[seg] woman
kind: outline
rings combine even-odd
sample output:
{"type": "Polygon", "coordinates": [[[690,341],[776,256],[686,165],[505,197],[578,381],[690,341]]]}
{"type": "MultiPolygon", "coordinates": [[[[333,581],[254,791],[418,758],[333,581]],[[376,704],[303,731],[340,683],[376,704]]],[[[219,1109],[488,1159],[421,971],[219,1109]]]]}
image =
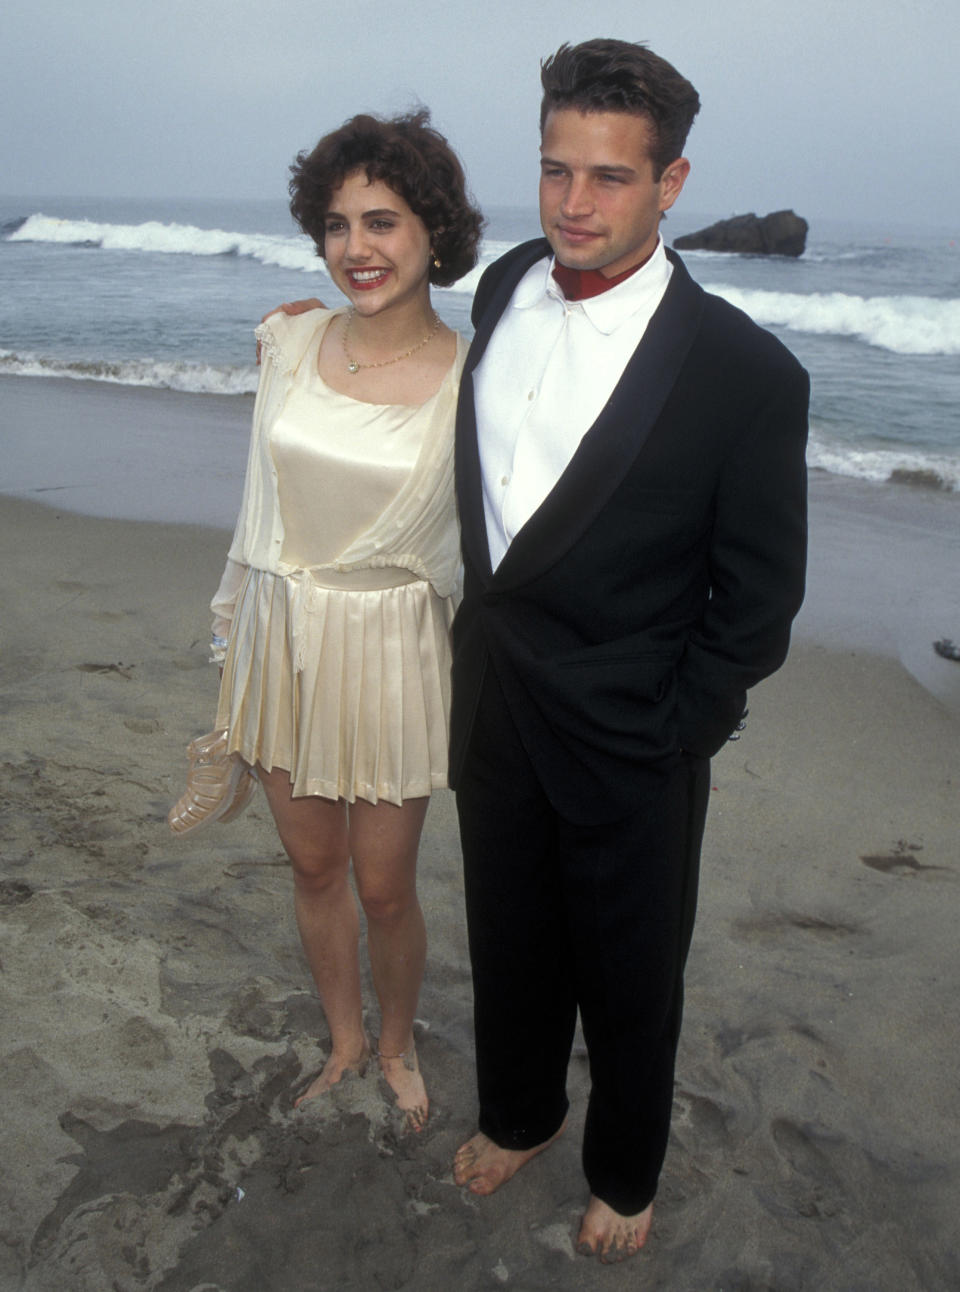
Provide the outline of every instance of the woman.
{"type": "Polygon", "coordinates": [[[442,323],[431,307],[430,286],[453,283],[475,265],[482,218],[466,197],[463,169],[422,111],[387,121],[360,115],[324,138],[292,167],[291,210],[350,305],[293,316],[273,315],[257,330],[263,357],[243,502],[223,579],[214,600],[214,655],[223,665],[217,726],[228,729],[228,749],[255,766],[293,869],[296,922],[330,1029],[331,1051],[323,1068],[297,1102],[321,1095],[349,1072],[363,1072],[372,1052],[362,1019],[357,910],[349,883],[350,863],[367,923],[370,965],[382,1015],[376,1057],[399,1107],[416,1130],[426,1122],[428,1101],[414,1046],[413,1021],[425,962],[425,929],[415,887],[416,857],[430,791],[446,784],[450,625],[459,557],[453,494],[453,419],[466,343],[442,323]]]}

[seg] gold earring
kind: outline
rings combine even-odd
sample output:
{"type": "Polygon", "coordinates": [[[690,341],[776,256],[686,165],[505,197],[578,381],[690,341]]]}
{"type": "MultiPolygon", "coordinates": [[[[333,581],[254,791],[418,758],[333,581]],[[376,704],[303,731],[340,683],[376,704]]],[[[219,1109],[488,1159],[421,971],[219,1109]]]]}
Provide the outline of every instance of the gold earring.
{"type": "Polygon", "coordinates": [[[436,269],[441,268],[441,262],[439,258],[434,253],[433,260],[433,264],[436,269]]]}

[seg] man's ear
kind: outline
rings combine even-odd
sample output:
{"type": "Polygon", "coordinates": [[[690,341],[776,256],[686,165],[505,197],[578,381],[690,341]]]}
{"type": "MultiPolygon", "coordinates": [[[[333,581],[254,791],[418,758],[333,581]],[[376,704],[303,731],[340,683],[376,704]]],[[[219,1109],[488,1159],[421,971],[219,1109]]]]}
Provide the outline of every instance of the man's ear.
{"type": "Polygon", "coordinates": [[[690,162],[685,158],[681,157],[670,163],[664,170],[660,179],[660,211],[664,212],[672,206],[680,194],[690,170],[690,162]]]}

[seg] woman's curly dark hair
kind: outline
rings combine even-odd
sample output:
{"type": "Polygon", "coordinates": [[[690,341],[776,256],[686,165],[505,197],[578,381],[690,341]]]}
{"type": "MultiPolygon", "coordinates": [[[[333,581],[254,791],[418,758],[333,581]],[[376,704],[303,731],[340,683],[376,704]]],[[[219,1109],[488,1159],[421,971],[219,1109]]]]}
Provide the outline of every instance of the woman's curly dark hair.
{"type": "Polygon", "coordinates": [[[430,125],[429,111],[423,108],[388,120],[361,113],[321,139],[311,152],[300,152],[291,168],[290,211],[301,228],[314,241],[319,255],[324,256],[325,219],[334,192],[352,172],[363,170],[369,181],[382,181],[401,197],[426,226],[439,267],[431,263],[428,280],[435,286],[450,286],[474,267],[484,218],[468,197],[462,165],[444,137],[430,125]]]}

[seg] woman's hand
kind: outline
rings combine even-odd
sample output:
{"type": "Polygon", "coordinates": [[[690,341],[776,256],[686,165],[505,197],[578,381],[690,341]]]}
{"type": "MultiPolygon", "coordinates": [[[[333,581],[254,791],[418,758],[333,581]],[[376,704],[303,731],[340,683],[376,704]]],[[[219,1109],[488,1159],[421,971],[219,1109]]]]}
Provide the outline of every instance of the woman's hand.
{"type": "MultiPolygon", "coordinates": [[[[261,323],[265,322],[274,314],[281,312],[291,316],[295,316],[316,309],[323,309],[328,308],[317,298],[309,298],[290,302],[284,303],[270,311],[262,317],[261,323]]],[[[256,348],[256,362],[259,366],[261,359],[261,345],[258,340],[256,348]]]]}

